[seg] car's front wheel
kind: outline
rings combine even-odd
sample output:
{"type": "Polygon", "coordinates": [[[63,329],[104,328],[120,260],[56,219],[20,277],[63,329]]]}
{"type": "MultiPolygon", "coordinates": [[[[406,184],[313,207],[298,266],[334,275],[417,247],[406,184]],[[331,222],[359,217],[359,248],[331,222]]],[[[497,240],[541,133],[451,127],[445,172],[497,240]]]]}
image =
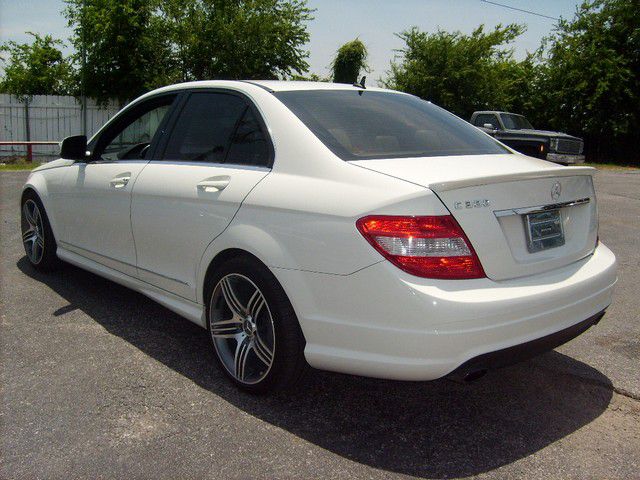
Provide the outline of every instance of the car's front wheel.
{"type": "Polygon", "coordinates": [[[31,265],[38,270],[50,270],[58,266],[59,262],[56,253],[57,246],[48,218],[41,201],[35,193],[28,191],[23,195],[21,210],[21,226],[22,240],[26,255],[31,265]]]}
{"type": "Polygon", "coordinates": [[[217,268],[210,278],[207,314],[207,326],[218,362],[224,373],[243,389],[257,393],[283,389],[292,386],[300,377],[307,366],[303,354],[305,342],[296,315],[282,287],[266,266],[248,256],[231,258],[217,268]]]}

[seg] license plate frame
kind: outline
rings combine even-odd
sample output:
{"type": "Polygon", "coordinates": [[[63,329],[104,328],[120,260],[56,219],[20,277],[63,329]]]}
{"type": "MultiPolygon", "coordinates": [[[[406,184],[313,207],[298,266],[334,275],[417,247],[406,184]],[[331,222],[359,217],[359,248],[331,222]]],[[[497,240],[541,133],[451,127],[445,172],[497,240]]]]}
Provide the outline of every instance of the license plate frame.
{"type": "Polygon", "coordinates": [[[529,213],[524,216],[525,229],[527,244],[527,249],[530,253],[534,253],[562,246],[565,244],[565,238],[561,211],[557,209],[529,213]]]}

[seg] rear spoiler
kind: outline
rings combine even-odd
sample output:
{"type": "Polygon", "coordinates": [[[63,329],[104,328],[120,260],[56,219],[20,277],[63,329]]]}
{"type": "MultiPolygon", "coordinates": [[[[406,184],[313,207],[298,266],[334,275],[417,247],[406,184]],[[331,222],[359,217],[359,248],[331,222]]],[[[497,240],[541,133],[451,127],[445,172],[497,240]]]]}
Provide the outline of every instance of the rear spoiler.
{"type": "Polygon", "coordinates": [[[508,182],[522,180],[528,180],[544,178],[593,175],[597,170],[592,167],[566,167],[561,166],[549,168],[544,170],[537,170],[529,172],[512,173],[477,177],[473,178],[433,183],[426,186],[436,192],[442,192],[461,188],[508,182]]]}

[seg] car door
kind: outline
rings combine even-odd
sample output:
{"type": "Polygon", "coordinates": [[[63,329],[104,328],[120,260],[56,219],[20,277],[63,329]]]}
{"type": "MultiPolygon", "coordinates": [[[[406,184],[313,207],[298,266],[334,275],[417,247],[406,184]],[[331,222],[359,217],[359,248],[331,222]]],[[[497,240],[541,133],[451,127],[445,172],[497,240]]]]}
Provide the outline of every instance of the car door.
{"type": "Polygon", "coordinates": [[[63,215],[61,241],[62,247],[131,276],[136,276],[136,258],[130,219],[131,195],[133,184],[149,160],[145,157],[160,136],[161,127],[177,94],[160,96],[138,103],[122,113],[111,123],[106,126],[88,147],[91,153],[86,163],[78,162],[70,167],[65,179],[66,193],[63,215]]]}
{"type": "Polygon", "coordinates": [[[259,113],[249,99],[232,91],[200,91],[190,92],[182,101],[171,121],[172,127],[157,158],[152,159],[139,176],[133,191],[131,220],[137,251],[137,263],[140,279],[190,300],[196,300],[196,277],[200,260],[206,248],[229,224],[252,188],[270,171],[273,154],[273,148],[259,113]]]}

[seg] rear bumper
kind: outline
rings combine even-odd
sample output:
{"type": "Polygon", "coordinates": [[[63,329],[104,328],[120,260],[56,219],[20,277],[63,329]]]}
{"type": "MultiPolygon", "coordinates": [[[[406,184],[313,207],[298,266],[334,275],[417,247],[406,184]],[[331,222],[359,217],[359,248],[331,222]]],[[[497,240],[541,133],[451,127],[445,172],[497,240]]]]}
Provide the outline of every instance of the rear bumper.
{"type": "Polygon", "coordinates": [[[580,164],[585,162],[585,156],[583,155],[568,154],[552,153],[548,153],[546,156],[546,160],[557,163],[568,164],[580,164]]]}
{"type": "Polygon", "coordinates": [[[503,367],[527,360],[545,352],[552,350],[564,344],[578,336],[597,323],[601,320],[605,313],[604,310],[587,319],[574,325],[549,335],[517,345],[500,350],[483,354],[469,360],[450,373],[449,376],[463,379],[475,372],[479,372],[503,367]]]}
{"type": "Polygon", "coordinates": [[[610,303],[616,276],[616,259],[606,246],[599,244],[594,253],[587,258],[553,271],[506,281],[494,281],[487,278],[472,280],[427,280],[405,274],[388,262],[383,261],[350,275],[330,275],[281,269],[273,270],[289,296],[300,321],[307,343],[305,355],[311,366],[321,369],[366,376],[404,380],[431,380],[445,376],[471,360],[480,356],[537,340],[571,328],[603,311],[610,303]]]}

